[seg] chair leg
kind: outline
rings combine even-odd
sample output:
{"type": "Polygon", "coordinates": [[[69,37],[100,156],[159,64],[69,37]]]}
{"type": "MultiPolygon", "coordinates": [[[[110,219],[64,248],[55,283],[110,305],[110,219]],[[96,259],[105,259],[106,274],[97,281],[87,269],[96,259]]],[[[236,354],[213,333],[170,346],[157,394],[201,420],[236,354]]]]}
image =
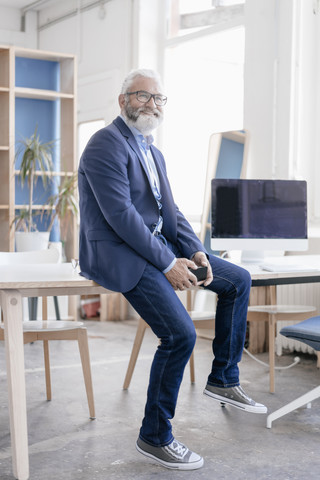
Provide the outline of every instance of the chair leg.
{"type": "MultiPolygon", "coordinates": [[[[270,387],[270,393],[275,393],[275,341],[276,319],[276,315],[272,314],[268,314],[269,324],[269,365],[270,387]]],[[[272,306],[277,304],[277,293],[276,286],[269,286],[268,291],[269,302],[272,306]]]]}
{"type": "Polygon", "coordinates": [[[89,409],[90,418],[95,420],[95,410],[93,390],[92,380],[90,359],[88,342],[87,329],[85,328],[78,328],[78,343],[81,360],[86,391],[89,409]]]}
{"type": "Polygon", "coordinates": [[[147,326],[146,322],[140,317],[137,330],[132,350],[128,366],[123,386],[123,390],[127,390],[129,387],[138,356],[147,326]]]}
{"type": "Polygon", "coordinates": [[[320,385],[314,389],[303,395],[297,399],[284,406],[268,415],[267,420],[267,428],[271,428],[273,421],[307,404],[320,397],[320,385]]]}
{"type": "Polygon", "coordinates": [[[47,398],[48,401],[51,401],[52,397],[51,384],[50,361],[49,356],[49,344],[48,340],[43,340],[44,357],[45,373],[46,390],[47,398]]]}
{"type": "MultiPolygon", "coordinates": [[[[47,401],[51,401],[52,397],[51,382],[50,363],[49,352],[49,345],[48,340],[43,340],[44,357],[45,373],[46,391],[47,397],[47,401]]],[[[43,320],[47,320],[47,297],[43,297],[42,300],[42,318],[43,320]]]]}
{"type": "Polygon", "coordinates": [[[191,383],[195,383],[195,374],[194,357],[194,350],[193,350],[189,360],[190,368],[190,377],[191,383]]]}

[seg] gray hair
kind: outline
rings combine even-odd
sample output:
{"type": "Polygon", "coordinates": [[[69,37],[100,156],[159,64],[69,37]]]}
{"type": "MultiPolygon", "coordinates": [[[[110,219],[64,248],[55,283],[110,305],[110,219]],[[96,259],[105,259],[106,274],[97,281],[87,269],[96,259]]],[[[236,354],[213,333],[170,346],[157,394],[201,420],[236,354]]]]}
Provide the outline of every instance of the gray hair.
{"type": "Polygon", "coordinates": [[[124,80],[123,84],[122,85],[121,94],[123,94],[129,91],[132,84],[137,77],[151,78],[152,79],[156,81],[161,91],[163,90],[163,86],[162,83],[161,78],[158,72],[155,71],[150,69],[137,69],[131,71],[124,80]]]}

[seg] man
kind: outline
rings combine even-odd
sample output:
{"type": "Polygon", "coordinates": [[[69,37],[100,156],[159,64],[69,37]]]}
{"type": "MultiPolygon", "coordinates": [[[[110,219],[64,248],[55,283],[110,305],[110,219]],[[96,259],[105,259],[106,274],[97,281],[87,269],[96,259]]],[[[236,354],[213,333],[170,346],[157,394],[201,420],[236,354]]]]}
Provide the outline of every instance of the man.
{"type": "Polygon", "coordinates": [[[189,224],[174,202],[166,172],[165,161],[160,151],[152,145],[152,132],[161,122],[166,101],[159,76],[151,70],[135,70],[125,79],[119,99],[121,114],[112,124],[94,134],[88,143],[80,160],[79,173],[80,213],[80,263],[82,275],[111,290],[121,292],[161,340],[152,364],[144,417],[136,447],[138,451],[168,468],[187,470],[201,468],[204,459],[174,438],[170,421],[174,416],[178,393],[184,370],[194,347],[196,336],[193,323],[174,290],[186,290],[192,285],[200,285],[218,294],[212,368],[204,393],[214,399],[254,413],[266,413],[266,407],[253,401],[240,387],[238,363],[241,359],[246,329],[246,316],[251,280],[247,271],[208,254],[189,224]],[[207,266],[207,277],[200,283],[190,270],[201,266],[207,266]]]}

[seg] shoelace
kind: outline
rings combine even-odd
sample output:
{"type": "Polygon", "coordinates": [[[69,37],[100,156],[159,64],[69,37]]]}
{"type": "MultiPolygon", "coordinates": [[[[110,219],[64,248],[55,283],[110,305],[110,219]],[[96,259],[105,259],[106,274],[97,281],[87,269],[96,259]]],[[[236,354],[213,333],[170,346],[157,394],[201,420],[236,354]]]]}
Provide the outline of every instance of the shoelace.
{"type": "Polygon", "coordinates": [[[178,454],[180,456],[183,458],[187,452],[188,451],[187,447],[186,447],[182,444],[174,440],[168,447],[178,454]]]}

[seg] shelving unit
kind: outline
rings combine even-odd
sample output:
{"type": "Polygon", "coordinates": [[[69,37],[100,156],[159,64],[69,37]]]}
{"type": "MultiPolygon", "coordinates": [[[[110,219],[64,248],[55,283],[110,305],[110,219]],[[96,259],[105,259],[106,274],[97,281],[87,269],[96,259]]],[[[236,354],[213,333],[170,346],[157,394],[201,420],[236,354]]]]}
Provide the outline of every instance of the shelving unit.
{"type": "MultiPolygon", "coordinates": [[[[15,210],[24,207],[21,194],[16,185],[16,177],[19,171],[15,165],[15,145],[20,135],[28,137],[33,133],[36,125],[45,130],[45,135],[50,136],[46,141],[59,139],[56,150],[56,166],[55,177],[61,177],[73,174],[77,167],[76,156],[76,65],[74,56],[57,53],[26,49],[13,46],[0,46],[0,176],[1,180],[0,199],[0,251],[14,251],[14,230],[9,228],[15,216],[15,210]]],[[[77,227],[75,217],[69,226],[65,247],[67,259],[77,258],[77,227]]],[[[39,205],[34,205],[35,209],[39,209],[39,205]]]]}

